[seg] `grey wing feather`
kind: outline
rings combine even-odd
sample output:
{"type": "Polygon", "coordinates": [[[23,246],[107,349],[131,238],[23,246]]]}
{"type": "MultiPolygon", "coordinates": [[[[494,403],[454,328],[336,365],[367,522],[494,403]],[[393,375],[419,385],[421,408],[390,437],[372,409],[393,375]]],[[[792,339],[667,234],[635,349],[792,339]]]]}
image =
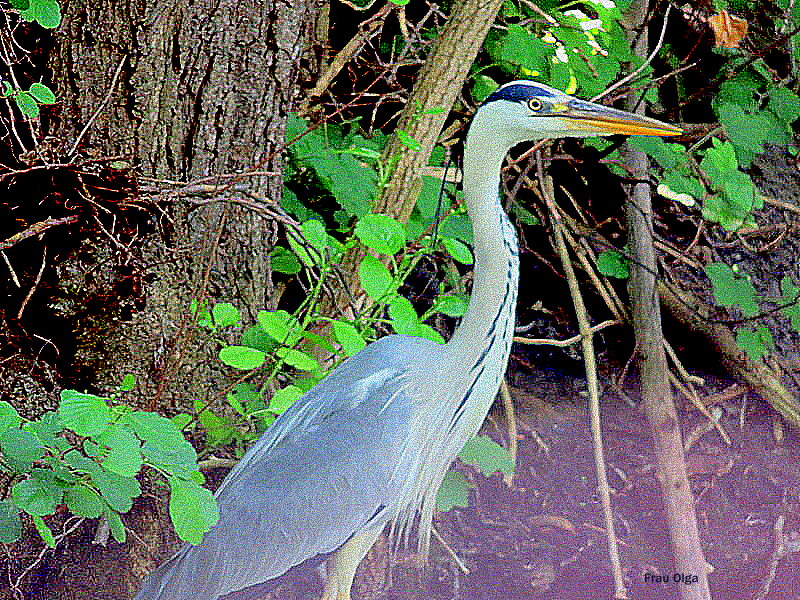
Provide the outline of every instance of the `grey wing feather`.
{"type": "Polygon", "coordinates": [[[334,551],[366,525],[381,526],[396,515],[395,500],[399,460],[408,442],[414,402],[413,393],[409,397],[409,356],[416,358],[436,344],[415,338],[391,336],[374,343],[344,363],[281,416],[243,457],[216,492],[221,517],[199,546],[187,546],[148,577],[136,600],[212,600],[218,596],[275,578],[306,559],[334,551]]]}

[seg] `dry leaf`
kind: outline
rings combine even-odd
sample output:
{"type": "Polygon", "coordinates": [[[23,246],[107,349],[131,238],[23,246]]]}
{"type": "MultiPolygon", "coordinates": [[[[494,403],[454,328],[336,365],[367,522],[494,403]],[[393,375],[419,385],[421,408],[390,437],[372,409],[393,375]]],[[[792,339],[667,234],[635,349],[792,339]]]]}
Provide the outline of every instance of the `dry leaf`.
{"type": "Polygon", "coordinates": [[[729,15],[724,9],[720,13],[709,17],[708,22],[712,29],[715,37],[716,46],[726,48],[738,48],[741,41],[747,34],[748,25],[746,20],[734,15],[729,15]]]}

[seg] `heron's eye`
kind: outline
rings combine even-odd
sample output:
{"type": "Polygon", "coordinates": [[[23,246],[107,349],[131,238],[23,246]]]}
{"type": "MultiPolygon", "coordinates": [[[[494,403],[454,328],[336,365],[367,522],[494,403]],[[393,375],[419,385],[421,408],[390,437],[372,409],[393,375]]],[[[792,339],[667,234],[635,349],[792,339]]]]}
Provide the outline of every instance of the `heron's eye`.
{"type": "Polygon", "coordinates": [[[530,98],[527,103],[528,107],[531,111],[536,112],[540,111],[543,107],[542,101],[537,98],[530,98]]]}

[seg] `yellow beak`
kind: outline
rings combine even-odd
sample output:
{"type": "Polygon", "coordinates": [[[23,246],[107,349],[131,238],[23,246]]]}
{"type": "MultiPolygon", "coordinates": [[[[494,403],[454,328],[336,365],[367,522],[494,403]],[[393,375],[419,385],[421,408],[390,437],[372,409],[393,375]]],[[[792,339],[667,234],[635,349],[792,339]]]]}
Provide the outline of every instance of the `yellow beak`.
{"type": "Polygon", "coordinates": [[[575,100],[563,106],[563,110],[558,116],[565,119],[574,129],[605,135],[613,134],[655,136],[671,136],[683,133],[682,129],[674,125],[648,117],[615,109],[591,102],[579,100],[575,100]]]}

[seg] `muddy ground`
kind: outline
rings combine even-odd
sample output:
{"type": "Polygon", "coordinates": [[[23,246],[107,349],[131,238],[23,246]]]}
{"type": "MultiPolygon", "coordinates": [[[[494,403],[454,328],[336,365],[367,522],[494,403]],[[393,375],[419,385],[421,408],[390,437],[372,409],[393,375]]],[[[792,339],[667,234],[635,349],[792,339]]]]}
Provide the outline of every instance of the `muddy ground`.
{"type": "MultiPolygon", "coordinates": [[[[433,540],[431,561],[425,571],[416,567],[413,553],[402,553],[390,562],[387,544],[377,544],[359,570],[353,596],[355,600],[594,600],[614,597],[602,518],[596,490],[591,444],[581,381],[551,373],[546,380],[513,389],[518,413],[519,462],[511,488],[497,474],[486,479],[468,467],[458,466],[475,484],[469,507],[437,515],[436,528],[448,547],[433,540]],[[469,571],[468,575],[458,565],[459,560],[469,571]]],[[[721,422],[733,442],[728,446],[716,431],[704,432],[706,420],[685,399],[679,399],[684,437],[695,439],[687,456],[706,558],[715,571],[710,575],[713,597],[720,600],[797,600],[800,591],[800,435],[779,425],[762,402],[734,384],[707,380],[705,400],[722,411],[721,422]],[[775,525],[783,520],[782,534],[777,537],[775,525]]],[[[678,597],[679,585],[691,585],[693,574],[676,574],[683,582],[675,583],[649,431],[631,393],[624,399],[607,384],[603,394],[603,428],[621,558],[630,598],[637,600],[667,600],[678,597]]],[[[109,550],[96,549],[102,573],[86,573],[84,590],[75,576],[68,591],[57,584],[57,578],[43,578],[38,599],[90,598],[125,599],[125,591],[116,587],[113,563],[102,558],[109,550]]],[[[230,595],[231,600],[257,599],[294,600],[317,598],[320,590],[316,570],[300,572],[273,592],[230,595]]],[[[506,435],[502,414],[494,412],[485,431],[501,443],[506,435]]]]}

